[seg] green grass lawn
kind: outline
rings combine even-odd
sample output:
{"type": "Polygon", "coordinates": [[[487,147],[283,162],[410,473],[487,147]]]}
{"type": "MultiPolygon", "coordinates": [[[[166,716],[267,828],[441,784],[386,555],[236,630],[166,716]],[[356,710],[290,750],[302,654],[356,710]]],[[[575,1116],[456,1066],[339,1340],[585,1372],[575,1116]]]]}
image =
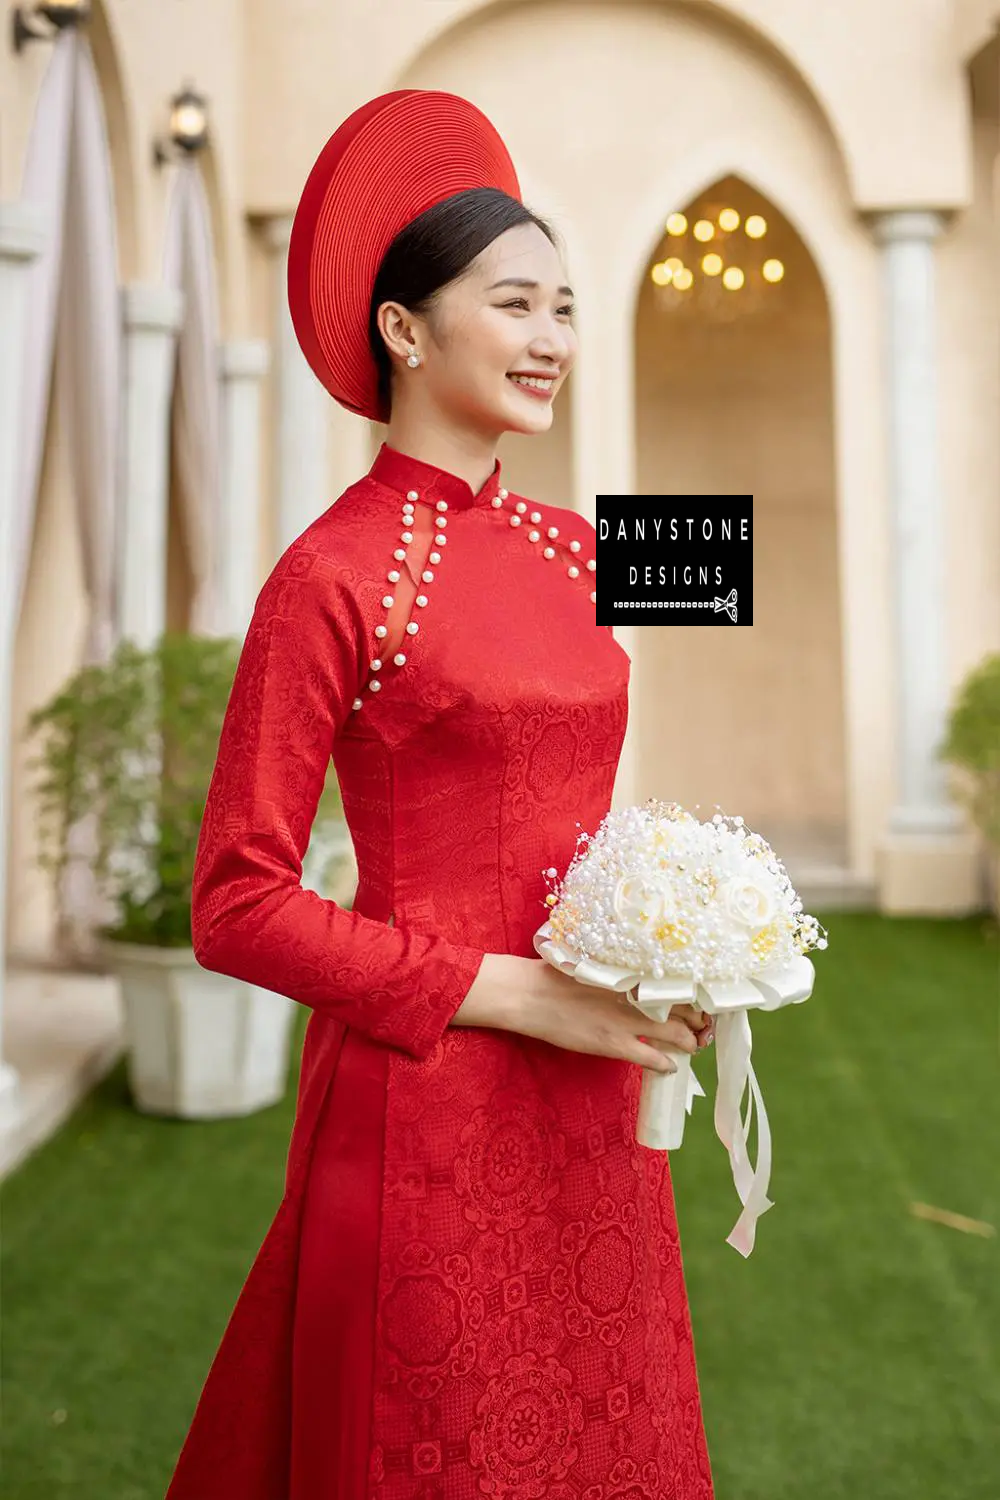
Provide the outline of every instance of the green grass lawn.
{"type": "MultiPolygon", "coordinates": [[[[697,1065],[710,1097],[696,1102],[684,1146],[672,1159],[717,1500],[998,1500],[1000,1485],[1000,1238],[914,1217],[910,1204],[922,1203],[1000,1228],[1000,1059],[997,1052],[1000,949],[996,924],[986,917],[950,922],[828,913],[830,949],[815,955],[818,989],[808,1004],[754,1020],[754,1058],[774,1136],[773,1207],[758,1223],[756,1249],[747,1261],[724,1242],[740,1210],[727,1158],[712,1125],[711,1051],[697,1065]]],[[[15,1500],[160,1500],[217,1342],[280,1197],[294,1098],[247,1120],[196,1125],[144,1118],[132,1111],[119,1067],[58,1135],[5,1184],[2,1226],[3,1495],[15,1500]]]]}

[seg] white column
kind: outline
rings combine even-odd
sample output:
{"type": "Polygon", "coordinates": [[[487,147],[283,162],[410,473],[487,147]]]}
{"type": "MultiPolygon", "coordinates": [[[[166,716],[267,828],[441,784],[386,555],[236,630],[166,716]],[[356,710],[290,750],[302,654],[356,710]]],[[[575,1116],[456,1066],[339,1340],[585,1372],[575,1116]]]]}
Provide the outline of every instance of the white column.
{"type": "Polygon", "coordinates": [[[946,579],[947,538],[944,515],[939,428],[938,361],[935,284],[935,245],[946,219],[935,211],[897,210],[873,217],[873,235],[883,251],[885,319],[885,364],[895,662],[896,800],[876,852],[880,909],[891,913],[968,914],[983,905],[982,874],[977,837],[966,829],[961,809],[948,797],[948,767],[936,758],[949,710],[946,579]]]}
{"type": "Polygon", "coordinates": [[[124,467],[118,560],[119,632],[142,647],[150,646],[164,629],[166,614],[166,567],[170,458],[170,415],[175,366],[176,340],[183,314],[183,293],[166,284],[135,284],[123,289],[123,316],[125,337],[123,412],[124,467]]]}
{"type": "MultiPolygon", "coordinates": [[[[631,312],[634,302],[634,289],[625,286],[614,291],[611,275],[592,274],[582,292],[583,267],[574,265],[573,280],[586,315],[581,313],[581,354],[569,380],[573,422],[573,484],[576,508],[593,523],[596,515],[595,495],[636,493],[634,323],[631,312]]],[[[639,799],[637,718],[631,711],[615,784],[614,806],[627,806],[639,799]]],[[[615,638],[632,660],[630,694],[633,704],[638,688],[637,648],[640,637],[636,626],[615,625],[615,638]]]]}
{"type": "Polygon", "coordinates": [[[898,778],[897,799],[889,824],[892,833],[936,834],[956,831],[963,825],[958,808],[947,799],[945,767],[935,759],[935,749],[944,732],[947,703],[945,572],[946,542],[942,498],[939,428],[934,243],[944,227],[943,216],[930,211],[899,211],[880,214],[872,224],[876,240],[883,247],[886,318],[886,364],[895,637],[898,778]]]}
{"type": "MultiPolygon", "coordinates": [[[[290,316],[287,287],[288,246],[293,217],[281,216],[267,221],[266,240],[273,253],[273,290],[275,314],[276,458],[276,514],[274,538],[278,555],[337,498],[331,491],[329,459],[330,407],[337,405],[310,369],[299,345],[290,316]]],[[[367,464],[353,477],[360,478],[367,464]]]]}
{"type": "Polygon", "coordinates": [[[245,339],[226,342],[220,350],[220,376],[222,384],[221,516],[216,552],[218,570],[218,628],[220,633],[242,638],[249,624],[260,585],[260,462],[261,382],[269,366],[270,353],[267,341],[245,339]]]}
{"type": "Polygon", "coordinates": [[[18,470],[23,343],[27,327],[27,297],[30,266],[42,249],[46,238],[45,216],[39,206],[22,202],[0,203],[0,1129],[6,1129],[16,1119],[19,1107],[18,1075],[3,1059],[2,1038],[6,916],[6,867],[9,832],[7,811],[11,770],[11,696],[14,653],[22,580],[15,575],[15,555],[12,537],[18,470]]]}

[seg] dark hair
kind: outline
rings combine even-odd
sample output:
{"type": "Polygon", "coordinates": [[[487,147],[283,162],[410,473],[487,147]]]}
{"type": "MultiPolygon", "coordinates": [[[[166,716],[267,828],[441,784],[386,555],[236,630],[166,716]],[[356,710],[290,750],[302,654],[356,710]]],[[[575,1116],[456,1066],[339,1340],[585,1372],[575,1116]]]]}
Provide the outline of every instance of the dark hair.
{"type": "Polygon", "coordinates": [[[466,270],[475,258],[501,234],[514,227],[531,223],[541,229],[553,244],[558,244],[552,227],[518,200],[498,188],[482,187],[463,191],[438,202],[403,228],[390,245],[382,261],[373,288],[369,319],[369,342],[378,372],[378,391],[381,420],[387,420],[391,410],[392,361],[376,320],[379,307],[386,301],[398,302],[413,314],[425,314],[437,294],[466,270]]]}

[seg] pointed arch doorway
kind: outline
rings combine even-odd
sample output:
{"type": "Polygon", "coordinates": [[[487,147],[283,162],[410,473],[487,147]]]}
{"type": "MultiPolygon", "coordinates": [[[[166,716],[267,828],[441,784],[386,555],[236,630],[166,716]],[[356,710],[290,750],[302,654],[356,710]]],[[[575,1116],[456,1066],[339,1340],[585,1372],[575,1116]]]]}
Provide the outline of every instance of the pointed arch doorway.
{"type": "Polygon", "coordinates": [[[831,316],[823,281],[806,243],[777,206],[739,176],[722,177],[683,204],[666,204],[663,234],[650,255],[635,303],[636,480],[638,493],[754,495],[754,625],[746,631],[676,625],[642,632],[643,679],[657,690],[642,694],[641,740],[648,758],[658,746],[657,780],[668,778],[671,796],[707,814],[717,802],[727,812],[740,812],[796,869],[844,869],[848,862],[846,773],[831,316]]]}

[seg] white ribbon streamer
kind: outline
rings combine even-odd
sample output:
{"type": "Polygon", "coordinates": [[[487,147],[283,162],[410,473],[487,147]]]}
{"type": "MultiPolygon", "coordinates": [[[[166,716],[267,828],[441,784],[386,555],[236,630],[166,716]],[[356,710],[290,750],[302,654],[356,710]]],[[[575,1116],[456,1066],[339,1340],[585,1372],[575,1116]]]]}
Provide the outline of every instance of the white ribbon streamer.
{"type": "Polygon", "coordinates": [[[716,1096],[714,1117],[717,1136],[728,1150],[734,1181],[744,1210],[726,1240],[746,1259],[754,1248],[756,1220],[774,1204],[767,1196],[771,1166],[771,1135],[763,1100],[750,1058],[752,1042],[748,1011],[742,1010],[720,1015],[715,1026],[719,1084],[716,1096]],[[754,1102],[757,1106],[757,1164],[751,1167],[748,1146],[754,1102]],[[748,1082],[750,1087],[746,1118],[741,1118],[741,1104],[748,1082]]]}
{"type": "MultiPolygon", "coordinates": [[[[730,981],[714,980],[697,982],[689,976],[654,979],[589,958],[580,958],[552,937],[548,922],[535,933],[534,948],[547,962],[580,982],[621,992],[635,990],[628,998],[649,1020],[666,1021],[674,1004],[691,1003],[716,1017],[716,1051],[718,1078],[714,1115],[715,1132],[727,1150],[742,1212],[726,1241],[747,1259],[754,1248],[757,1219],[774,1205],[767,1195],[772,1161],[771,1133],[760,1087],[751,1062],[752,1041],[749,1010],[774,1010],[806,1000],[812,992],[815,971],[811,960],[801,955],[788,964],[759,969],[752,978],[730,981]],[[755,1104],[757,1112],[757,1163],[751,1164],[748,1146],[755,1104]],[[742,1101],[749,1085],[746,1117],[742,1116],[742,1101]]],[[[692,1111],[694,1097],[706,1095],[692,1069],[690,1054],[679,1052],[674,1074],[644,1072],[635,1138],[650,1149],[675,1150],[682,1144],[686,1115],[692,1111]]]]}

